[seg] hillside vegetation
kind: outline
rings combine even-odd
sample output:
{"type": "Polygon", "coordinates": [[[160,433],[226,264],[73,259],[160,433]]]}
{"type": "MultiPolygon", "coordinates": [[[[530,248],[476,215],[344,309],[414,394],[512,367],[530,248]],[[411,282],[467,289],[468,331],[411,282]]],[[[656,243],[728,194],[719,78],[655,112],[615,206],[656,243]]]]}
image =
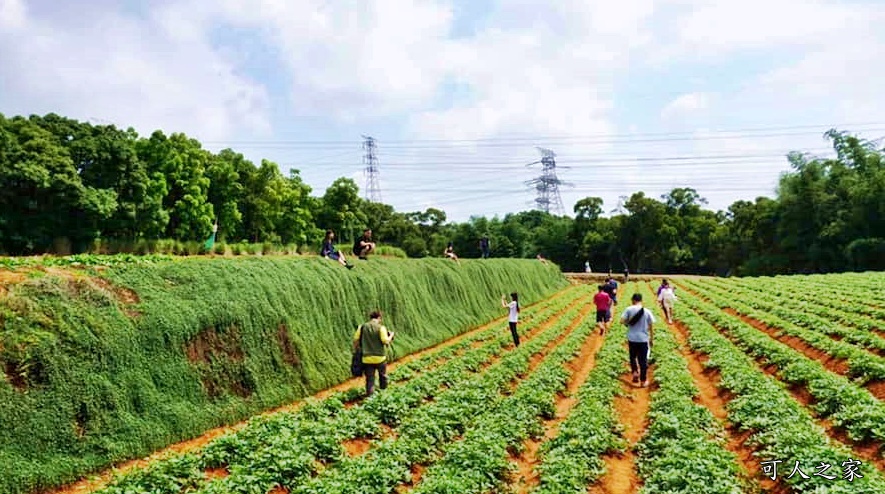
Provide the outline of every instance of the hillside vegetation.
{"type": "Polygon", "coordinates": [[[267,258],[211,258],[156,259],[76,269],[45,266],[0,270],[0,360],[5,378],[0,380],[0,493],[19,493],[60,484],[121,459],[136,457],[214,427],[322,390],[349,377],[349,337],[370,309],[379,308],[385,313],[385,323],[398,332],[394,352],[399,356],[433,345],[503,313],[498,301],[502,293],[518,290],[523,305],[539,300],[567,284],[555,266],[526,260],[465,261],[461,266],[446,260],[369,260],[350,272],[325,259],[267,258]]]}
{"type": "MultiPolygon", "coordinates": [[[[230,148],[214,153],[186,134],[155,131],[148,137],[110,125],[93,125],[54,114],[7,117],[0,113],[0,254],[138,253],[199,254],[217,225],[217,244],[208,243],[216,253],[317,252],[326,229],[333,229],[343,249],[368,226],[379,244],[413,258],[440,256],[450,241],[460,258],[479,258],[479,238],[489,237],[491,257],[534,258],[538,253],[571,271],[583,271],[587,261],[595,272],[667,273],[748,275],[885,270],[885,150],[880,142],[868,141],[835,129],[824,134],[832,147],[831,156],[791,153],[785,157],[791,168],[778,179],[775,197],[745,197],[716,212],[708,208],[705,194],[716,193],[716,188],[691,188],[700,177],[685,177],[684,185],[659,196],[625,189],[617,206],[590,195],[566,206],[569,217],[537,210],[509,213],[491,218],[475,215],[465,222],[453,222],[444,210],[433,206],[422,211],[396,211],[392,205],[364,200],[354,179],[341,176],[330,184],[307,184],[297,168],[321,166],[308,162],[282,167],[266,159],[256,164],[230,148]]],[[[439,183],[436,188],[453,188],[451,183],[439,183]]],[[[504,181],[500,187],[523,186],[504,181]]]]}

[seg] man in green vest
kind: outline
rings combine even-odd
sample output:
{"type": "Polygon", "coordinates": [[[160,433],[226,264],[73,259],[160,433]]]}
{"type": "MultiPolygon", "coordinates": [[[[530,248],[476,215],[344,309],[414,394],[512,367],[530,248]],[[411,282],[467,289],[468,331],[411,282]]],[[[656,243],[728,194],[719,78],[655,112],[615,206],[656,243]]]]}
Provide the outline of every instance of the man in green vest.
{"type": "Polygon", "coordinates": [[[362,360],[366,382],[366,395],[371,396],[374,390],[375,374],[377,370],[379,377],[379,385],[381,389],[386,389],[388,382],[386,372],[386,357],[385,346],[390,344],[394,336],[394,332],[388,330],[381,324],[382,316],[381,312],[377,310],[369,314],[370,320],[359,327],[353,335],[353,350],[362,349],[362,360]]]}

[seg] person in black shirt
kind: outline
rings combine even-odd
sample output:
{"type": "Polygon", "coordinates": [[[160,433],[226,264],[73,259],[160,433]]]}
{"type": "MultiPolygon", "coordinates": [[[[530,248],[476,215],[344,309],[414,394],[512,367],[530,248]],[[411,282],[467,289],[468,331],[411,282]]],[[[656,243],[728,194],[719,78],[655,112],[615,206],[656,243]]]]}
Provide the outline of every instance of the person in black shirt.
{"type": "Polygon", "coordinates": [[[611,297],[613,305],[617,305],[617,289],[618,285],[616,281],[610,276],[606,280],[606,282],[603,286],[603,291],[611,297]]]}
{"type": "Polygon", "coordinates": [[[372,233],[371,229],[366,229],[361,237],[357,238],[354,244],[353,253],[358,256],[359,259],[366,260],[368,254],[374,251],[376,246],[372,239],[372,233]]]}
{"type": "Polygon", "coordinates": [[[484,236],[480,239],[479,246],[481,253],[481,258],[485,259],[490,257],[490,242],[488,236],[484,236]]]}

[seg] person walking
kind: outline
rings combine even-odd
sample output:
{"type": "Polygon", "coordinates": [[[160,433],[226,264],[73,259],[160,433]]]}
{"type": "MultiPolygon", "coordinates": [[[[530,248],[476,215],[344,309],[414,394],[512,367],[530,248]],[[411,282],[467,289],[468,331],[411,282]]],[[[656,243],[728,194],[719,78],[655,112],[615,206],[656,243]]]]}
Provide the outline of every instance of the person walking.
{"type": "Polygon", "coordinates": [[[589,260],[585,261],[584,266],[585,273],[592,273],[592,270],[589,261],[587,261],[589,260]]]}
{"type": "Polygon", "coordinates": [[[656,296],[659,296],[662,290],[667,287],[669,286],[669,281],[666,278],[662,279],[661,284],[657,289],[656,294],[656,296]]]}
{"type": "Polygon", "coordinates": [[[677,298],[673,289],[668,283],[658,289],[658,299],[668,323],[669,324],[673,324],[673,308],[677,298]]]}
{"type": "Polygon", "coordinates": [[[348,269],[352,269],[354,265],[348,263],[343,253],[337,250],[334,245],[334,241],[335,235],[333,230],[327,230],[322,246],[320,254],[323,257],[337,261],[348,269]]]}
{"type": "Polygon", "coordinates": [[[617,306],[617,300],[618,284],[612,276],[608,276],[605,281],[604,287],[604,291],[608,294],[611,299],[614,306],[617,306]]]}
{"type": "Polygon", "coordinates": [[[651,311],[644,308],[642,302],[642,296],[639,292],[632,295],[632,305],[625,310],[621,317],[621,322],[628,326],[627,338],[628,342],[630,363],[633,383],[641,382],[640,387],[647,387],[649,383],[647,377],[649,351],[653,343],[653,325],[655,321],[651,311]]]}
{"type": "Polygon", "coordinates": [[[598,287],[598,291],[594,297],[593,302],[596,307],[596,320],[600,335],[604,334],[605,330],[609,328],[611,317],[611,313],[612,301],[610,296],[604,290],[604,285],[600,284],[598,287]]]}
{"type": "Polygon", "coordinates": [[[386,389],[388,382],[386,370],[386,348],[392,341],[394,337],[394,331],[388,331],[386,327],[382,325],[382,312],[376,309],[369,314],[369,321],[360,325],[353,336],[353,351],[362,350],[363,371],[365,379],[366,396],[370,396],[374,393],[375,374],[378,374],[380,390],[386,389]]]}
{"type": "Polygon", "coordinates": [[[519,306],[517,293],[515,292],[510,294],[512,300],[508,304],[506,301],[505,295],[502,294],[501,303],[503,308],[509,308],[509,314],[508,321],[513,340],[516,347],[520,346],[520,341],[517,329],[518,317],[520,309],[519,306]]]}

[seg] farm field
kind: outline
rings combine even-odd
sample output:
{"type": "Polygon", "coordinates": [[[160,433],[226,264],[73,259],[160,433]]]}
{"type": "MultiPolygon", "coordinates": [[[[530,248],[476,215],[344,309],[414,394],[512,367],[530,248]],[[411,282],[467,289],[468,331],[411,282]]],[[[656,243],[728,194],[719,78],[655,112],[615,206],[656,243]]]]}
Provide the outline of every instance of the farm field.
{"type": "Polygon", "coordinates": [[[631,384],[623,326],[615,322],[604,337],[596,332],[590,285],[573,285],[521,311],[522,344],[514,349],[501,318],[461,337],[403,360],[391,370],[391,387],[365,400],[355,379],[278,413],[262,415],[189,448],[179,448],[110,477],[106,475],[55,492],[151,493],[487,493],[491,492],[602,493],[885,492],[883,445],[885,438],[885,327],[884,273],[731,279],[675,279],[678,298],[674,324],[668,326],[654,300],[655,281],[639,281],[620,286],[616,319],[634,292],[640,292],[657,319],[648,389],[631,384]]]}

